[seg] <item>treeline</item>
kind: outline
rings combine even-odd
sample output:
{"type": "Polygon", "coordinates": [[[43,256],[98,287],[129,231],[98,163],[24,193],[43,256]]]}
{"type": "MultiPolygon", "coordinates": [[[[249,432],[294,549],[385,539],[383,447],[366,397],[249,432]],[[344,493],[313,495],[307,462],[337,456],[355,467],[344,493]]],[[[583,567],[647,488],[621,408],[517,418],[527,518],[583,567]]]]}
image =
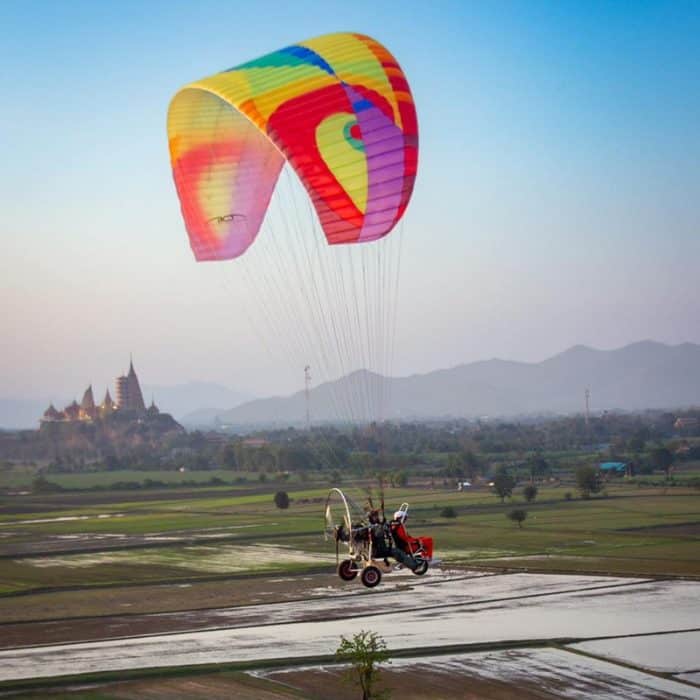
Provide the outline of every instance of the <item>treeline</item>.
{"type": "MultiPolygon", "coordinates": [[[[384,473],[392,481],[404,481],[407,472],[453,479],[472,479],[493,474],[496,468],[505,465],[520,478],[539,479],[565,468],[572,472],[581,460],[634,462],[636,474],[648,474],[667,467],[660,464],[655,450],[664,449],[671,453],[674,464],[700,459],[699,427],[677,434],[674,425],[678,414],[650,412],[642,414],[608,414],[591,418],[587,424],[582,416],[520,421],[447,421],[432,423],[389,423],[344,429],[327,426],[311,429],[265,430],[242,436],[197,431],[172,435],[160,445],[146,444],[127,446],[118,451],[105,446],[95,454],[56,454],[49,462],[47,473],[160,469],[194,471],[221,469],[242,472],[303,474],[322,471],[358,474],[384,473]]],[[[683,417],[700,417],[700,411],[686,411],[683,417]]]]}

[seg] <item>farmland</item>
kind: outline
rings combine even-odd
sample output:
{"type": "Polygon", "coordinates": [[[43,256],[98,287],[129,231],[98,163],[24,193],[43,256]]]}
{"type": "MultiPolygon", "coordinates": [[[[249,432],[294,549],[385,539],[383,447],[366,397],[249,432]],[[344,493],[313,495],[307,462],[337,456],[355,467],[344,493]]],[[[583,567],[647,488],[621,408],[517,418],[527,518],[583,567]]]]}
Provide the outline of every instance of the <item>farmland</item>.
{"type": "MultiPolygon", "coordinates": [[[[241,488],[192,489],[176,493],[169,490],[139,493],[137,499],[129,492],[106,491],[4,497],[0,528],[2,616],[6,620],[15,595],[23,594],[22,615],[31,616],[33,596],[49,596],[55,591],[80,590],[86,602],[92,592],[109,586],[115,596],[120,588],[179,581],[185,583],[227,581],[253,574],[284,574],[333,569],[333,545],[322,536],[322,512],[326,486],[258,485],[241,488]],[[277,488],[287,488],[292,502],[287,510],[276,509],[272,496],[277,488]]],[[[622,484],[608,487],[604,496],[587,499],[573,497],[565,487],[541,488],[535,502],[525,505],[518,491],[503,504],[486,488],[466,493],[420,486],[388,489],[386,494],[388,510],[405,500],[411,504],[410,531],[434,535],[437,557],[450,566],[522,568],[530,570],[700,576],[700,563],[696,555],[700,528],[698,491],[685,488],[643,488],[622,484]],[[515,503],[527,508],[528,518],[520,529],[504,516],[515,503]],[[448,505],[457,517],[446,518],[441,515],[448,505]]],[[[363,483],[358,483],[347,488],[360,502],[363,483]]],[[[184,604],[189,604],[187,589],[183,589],[184,604]]]]}

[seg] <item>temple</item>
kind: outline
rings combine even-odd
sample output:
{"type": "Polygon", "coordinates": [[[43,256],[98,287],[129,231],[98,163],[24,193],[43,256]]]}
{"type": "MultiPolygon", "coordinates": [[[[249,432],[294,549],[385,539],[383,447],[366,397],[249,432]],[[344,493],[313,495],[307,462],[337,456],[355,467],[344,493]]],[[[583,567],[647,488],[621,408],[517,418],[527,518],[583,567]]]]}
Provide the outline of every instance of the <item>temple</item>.
{"type": "Polygon", "coordinates": [[[61,411],[57,410],[51,403],[41,418],[41,422],[55,422],[94,421],[98,419],[103,419],[112,414],[119,413],[137,416],[154,416],[161,413],[152,399],[150,407],[146,408],[138,377],[133,366],[133,361],[130,361],[128,374],[117,377],[116,382],[116,403],[112,398],[107,388],[103,401],[99,405],[95,403],[92,386],[88,386],[83,395],[81,402],[73,401],[61,411]]]}
{"type": "Polygon", "coordinates": [[[145,413],[146,409],[141,390],[138,378],[134,369],[132,360],[131,360],[128,374],[120,376],[116,380],[116,388],[117,406],[119,410],[126,410],[138,413],[145,413]]]}

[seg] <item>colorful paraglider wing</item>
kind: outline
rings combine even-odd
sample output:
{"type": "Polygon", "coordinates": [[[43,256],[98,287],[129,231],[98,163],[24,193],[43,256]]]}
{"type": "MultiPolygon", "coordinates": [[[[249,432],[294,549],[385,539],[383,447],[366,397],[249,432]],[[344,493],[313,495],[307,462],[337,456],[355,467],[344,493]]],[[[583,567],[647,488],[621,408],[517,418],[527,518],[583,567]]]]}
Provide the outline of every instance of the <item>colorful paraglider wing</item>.
{"type": "Polygon", "coordinates": [[[184,87],[172,100],[168,117],[168,133],[173,174],[192,248],[198,261],[239,257],[250,245],[259,231],[282,166],[288,160],[308,191],[329,244],[363,242],[386,236],[401,218],[410,198],[416,174],[418,143],[416,114],[409,86],[396,60],[380,43],[360,34],[333,34],[302,42],[184,87]]]}

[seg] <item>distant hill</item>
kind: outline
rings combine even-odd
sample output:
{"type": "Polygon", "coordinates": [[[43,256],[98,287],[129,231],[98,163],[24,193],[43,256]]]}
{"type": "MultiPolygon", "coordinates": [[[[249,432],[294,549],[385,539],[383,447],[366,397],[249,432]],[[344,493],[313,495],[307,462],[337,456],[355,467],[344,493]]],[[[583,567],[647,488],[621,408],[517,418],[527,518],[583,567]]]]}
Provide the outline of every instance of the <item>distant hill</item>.
{"type": "MultiPolygon", "coordinates": [[[[311,412],[314,421],[334,420],[351,415],[344,397],[351,397],[352,415],[358,419],[364,419],[361,397],[369,394],[384,397],[383,417],[391,419],[497,416],[579,412],[583,410],[585,388],[591,390],[591,409],[594,413],[609,409],[638,410],[649,408],[678,408],[700,404],[700,345],[689,343],[673,346],[651,341],[642,341],[609,352],[578,345],[537,364],[494,359],[459,365],[455,367],[401,378],[387,378],[365,371],[359,371],[335,381],[317,386],[311,391],[311,412]]],[[[187,428],[213,426],[217,420],[226,424],[243,425],[302,424],[306,416],[303,391],[289,396],[252,400],[246,395],[214,383],[192,382],[174,386],[143,386],[146,403],[153,397],[161,410],[171,414],[187,428]]],[[[26,401],[0,398],[0,429],[35,428],[49,401],[26,401]]]]}
{"type": "Polygon", "coordinates": [[[172,386],[144,385],[143,390],[144,398],[149,405],[152,396],[160,410],[171,414],[177,420],[186,425],[196,425],[201,424],[201,417],[209,418],[205,423],[211,423],[217,414],[252,398],[250,395],[235,391],[219,384],[207,382],[191,382],[172,386]]]}
{"type": "Polygon", "coordinates": [[[0,398],[0,429],[14,430],[19,429],[35,429],[39,427],[39,419],[48,405],[50,401],[28,400],[23,400],[8,398],[0,398]]]}
{"type": "MultiPolygon", "coordinates": [[[[400,378],[388,378],[362,371],[312,389],[310,403],[313,420],[337,420],[334,402],[344,395],[357,396],[359,387],[387,397],[383,417],[393,419],[495,416],[582,412],[584,405],[584,390],[591,390],[591,409],[594,413],[610,409],[639,410],[650,408],[671,408],[700,405],[700,346],[689,342],[674,347],[651,341],[641,341],[610,352],[577,345],[540,363],[513,362],[495,359],[460,365],[453,368],[400,378]]],[[[227,424],[291,424],[304,422],[305,406],[303,391],[290,396],[261,399],[244,403],[219,415],[219,420],[227,424]]]]}

